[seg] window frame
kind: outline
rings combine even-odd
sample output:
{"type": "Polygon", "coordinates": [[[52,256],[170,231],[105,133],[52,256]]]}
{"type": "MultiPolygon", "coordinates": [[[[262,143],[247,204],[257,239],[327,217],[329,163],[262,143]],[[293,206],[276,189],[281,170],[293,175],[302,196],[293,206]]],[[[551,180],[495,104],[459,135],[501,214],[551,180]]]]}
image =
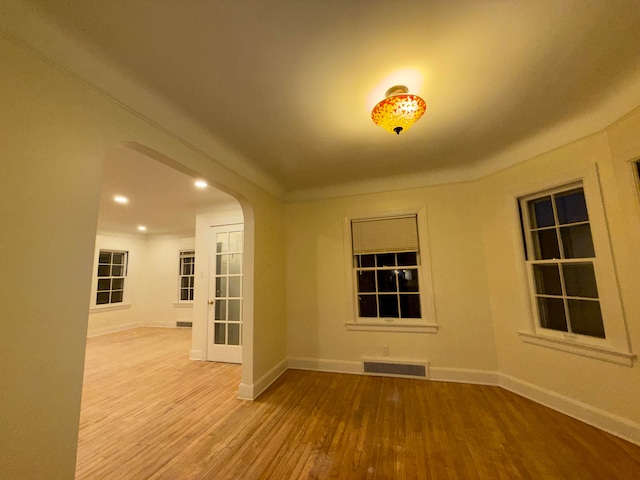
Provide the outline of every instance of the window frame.
{"type": "Polygon", "coordinates": [[[344,259],[347,314],[346,329],[354,331],[386,331],[416,333],[437,333],[438,327],[436,321],[433,297],[433,286],[431,274],[431,264],[428,246],[428,238],[426,212],[425,206],[420,208],[375,212],[370,211],[359,214],[355,213],[344,217],[343,221],[344,259]],[[410,266],[418,270],[421,318],[396,318],[358,317],[358,295],[356,278],[357,272],[354,262],[354,257],[352,231],[352,221],[371,220],[415,215],[416,219],[419,247],[417,266],[410,266]]]}
{"type": "Polygon", "coordinates": [[[519,329],[518,334],[523,342],[632,367],[636,356],[631,353],[629,337],[621,299],[600,184],[599,171],[596,163],[578,172],[569,173],[553,181],[542,182],[511,194],[514,212],[514,228],[522,282],[524,303],[528,312],[527,327],[519,329]],[[592,259],[593,263],[606,338],[601,338],[541,328],[535,298],[535,281],[526,257],[527,245],[524,237],[528,234],[521,220],[528,212],[521,208],[521,203],[557,191],[567,191],[580,185],[584,192],[595,255],[592,259]]]}
{"type": "Polygon", "coordinates": [[[185,249],[179,251],[179,265],[177,293],[177,304],[184,305],[192,305],[195,294],[195,249],[185,249]],[[193,279],[190,286],[185,288],[191,292],[191,299],[186,300],[182,300],[182,290],[186,289],[181,285],[184,277],[193,279]],[[183,275],[183,258],[191,258],[192,260],[191,266],[192,272],[190,275],[183,275]]]}
{"type": "MultiPolygon", "coordinates": [[[[94,283],[94,287],[92,290],[92,309],[100,310],[101,309],[115,309],[128,308],[129,304],[128,299],[128,281],[127,281],[129,266],[129,251],[115,248],[105,248],[96,248],[95,266],[93,278],[94,283]],[[119,302],[111,302],[111,295],[108,303],[98,303],[97,297],[100,292],[99,289],[99,281],[107,278],[112,280],[115,278],[122,278],[123,282],[122,291],[122,300],[119,302]],[[123,276],[113,276],[111,275],[107,277],[99,276],[100,262],[100,255],[106,252],[112,255],[116,253],[120,254],[124,254],[123,272],[123,276]]],[[[111,288],[109,292],[113,291],[111,288]]]]}

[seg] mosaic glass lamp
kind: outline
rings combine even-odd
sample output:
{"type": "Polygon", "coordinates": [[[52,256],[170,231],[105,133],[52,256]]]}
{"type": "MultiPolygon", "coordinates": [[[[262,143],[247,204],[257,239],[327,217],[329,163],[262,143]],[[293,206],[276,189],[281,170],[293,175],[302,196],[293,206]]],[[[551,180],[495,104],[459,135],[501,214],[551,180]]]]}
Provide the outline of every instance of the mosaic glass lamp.
{"type": "Polygon", "coordinates": [[[378,103],[372,111],[372,119],[374,123],[393,133],[399,134],[409,129],[424,113],[426,109],[425,101],[421,97],[408,93],[407,87],[400,85],[389,88],[385,95],[386,98],[378,103]]]}

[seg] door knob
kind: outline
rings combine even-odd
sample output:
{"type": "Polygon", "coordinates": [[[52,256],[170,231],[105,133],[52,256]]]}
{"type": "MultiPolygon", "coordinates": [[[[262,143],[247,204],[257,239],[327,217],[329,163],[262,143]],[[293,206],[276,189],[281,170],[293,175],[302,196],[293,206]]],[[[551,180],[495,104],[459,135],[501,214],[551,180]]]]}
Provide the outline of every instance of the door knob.
{"type": "Polygon", "coordinates": [[[213,299],[212,301],[211,299],[208,303],[209,305],[213,305],[214,303],[213,299]]]}

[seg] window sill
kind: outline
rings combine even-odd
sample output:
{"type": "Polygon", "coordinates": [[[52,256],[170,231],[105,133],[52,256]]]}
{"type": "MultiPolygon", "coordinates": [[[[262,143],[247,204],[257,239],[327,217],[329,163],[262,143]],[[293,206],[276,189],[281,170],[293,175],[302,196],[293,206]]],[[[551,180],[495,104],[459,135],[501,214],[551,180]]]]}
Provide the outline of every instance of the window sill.
{"type": "Polygon", "coordinates": [[[435,324],[415,323],[381,322],[349,322],[345,323],[346,329],[350,331],[392,332],[417,333],[433,334],[437,333],[439,327],[435,324]]]}
{"type": "Polygon", "coordinates": [[[173,305],[174,308],[193,308],[193,302],[174,302],[173,305]]]}
{"type": "Polygon", "coordinates": [[[122,310],[131,308],[131,303],[122,303],[120,304],[109,304],[102,306],[91,306],[89,312],[92,313],[98,313],[102,312],[122,310]]]}
{"type": "Polygon", "coordinates": [[[598,346],[579,343],[579,340],[562,339],[530,332],[520,331],[518,334],[523,342],[535,345],[551,348],[562,351],[587,357],[605,361],[625,366],[632,367],[637,356],[630,353],[598,346]]]}

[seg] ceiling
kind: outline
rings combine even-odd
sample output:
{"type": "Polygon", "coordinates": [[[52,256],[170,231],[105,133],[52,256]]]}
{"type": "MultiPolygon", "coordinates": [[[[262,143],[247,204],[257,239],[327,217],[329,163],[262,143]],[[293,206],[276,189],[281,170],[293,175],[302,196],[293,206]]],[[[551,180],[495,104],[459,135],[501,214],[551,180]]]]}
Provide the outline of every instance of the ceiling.
{"type": "Polygon", "coordinates": [[[348,2],[308,0],[129,1],[33,0],[41,12],[91,52],[109,60],[129,76],[171,103],[280,185],[285,192],[297,192],[384,178],[501,168],[599,130],[640,104],[640,2],[632,0],[501,0],[415,1],[353,0],[348,2]],[[410,130],[396,137],[373,124],[369,111],[391,85],[403,83],[427,101],[426,115],[410,130]]]}

